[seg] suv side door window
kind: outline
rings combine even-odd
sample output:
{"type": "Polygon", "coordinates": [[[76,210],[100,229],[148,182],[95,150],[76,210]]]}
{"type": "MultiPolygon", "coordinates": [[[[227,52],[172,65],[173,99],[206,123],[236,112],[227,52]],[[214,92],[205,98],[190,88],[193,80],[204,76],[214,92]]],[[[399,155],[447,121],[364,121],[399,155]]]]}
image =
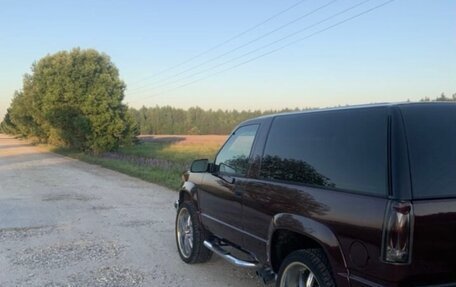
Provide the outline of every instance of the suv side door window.
{"type": "Polygon", "coordinates": [[[256,133],[258,129],[258,125],[250,125],[241,127],[235,131],[225,144],[218,154],[215,163],[219,168],[219,172],[224,174],[241,176],[245,176],[247,173],[250,153],[252,148],[256,133]]]}

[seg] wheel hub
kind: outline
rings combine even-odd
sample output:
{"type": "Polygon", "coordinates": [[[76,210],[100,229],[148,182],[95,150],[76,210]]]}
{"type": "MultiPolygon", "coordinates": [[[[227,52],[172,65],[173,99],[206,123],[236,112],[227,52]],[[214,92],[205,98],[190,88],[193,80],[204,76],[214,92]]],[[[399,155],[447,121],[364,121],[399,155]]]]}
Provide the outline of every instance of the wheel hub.
{"type": "Polygon", "coordinates": [[[320,285],[317,279],[312,271],[304,264],[299,262],[296,262],[291,264],[285,269],[282,277],[280,283],[280,287],[319,287],[320,285]]]}

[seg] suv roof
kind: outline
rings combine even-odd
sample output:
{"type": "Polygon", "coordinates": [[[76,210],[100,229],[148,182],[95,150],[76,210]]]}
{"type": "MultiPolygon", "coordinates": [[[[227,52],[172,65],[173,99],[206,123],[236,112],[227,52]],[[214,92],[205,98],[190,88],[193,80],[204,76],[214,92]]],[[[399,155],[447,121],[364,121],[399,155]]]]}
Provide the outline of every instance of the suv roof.
{"type": "Polygon", "coordinates": [[[260,116],[252,119],[247,120],[241,123],[242,124],[261,119],[273,118],[279,116],[300,114],[305,113],[313,113],[333,111],[343,110],[358,109],[374,108],[381,107],[392,107],[396,106],[398,107],[420,105],[434,105],[445,104],[452,105],[456,104],[455,102],[441,101],[436,101],[434,102],[407,102],[385,103],[364,104],[360,105],[350,105],[338,107],[320,108],[311,109],[307,110],[290,112],[285,112],[272,114],[260,116]]]}

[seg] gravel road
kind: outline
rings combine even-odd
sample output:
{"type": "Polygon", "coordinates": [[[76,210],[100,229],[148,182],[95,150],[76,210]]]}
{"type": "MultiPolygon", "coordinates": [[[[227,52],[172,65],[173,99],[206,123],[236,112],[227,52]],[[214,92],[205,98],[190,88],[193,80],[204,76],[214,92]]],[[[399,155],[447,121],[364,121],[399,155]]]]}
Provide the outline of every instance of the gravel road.
{"type": "Polygon", "coordinates": [[[175,212],[173,205],[178,193],[163,187],[142,181],[116,172],[48,152],[43,149],[0,134],[0,286],[150,286],[227,286],[246,287],[261,286],[253,272],[237,268],[216,257],[207,263],[198,265],[185,265],[177,254],[173,231],[175,212]]]}

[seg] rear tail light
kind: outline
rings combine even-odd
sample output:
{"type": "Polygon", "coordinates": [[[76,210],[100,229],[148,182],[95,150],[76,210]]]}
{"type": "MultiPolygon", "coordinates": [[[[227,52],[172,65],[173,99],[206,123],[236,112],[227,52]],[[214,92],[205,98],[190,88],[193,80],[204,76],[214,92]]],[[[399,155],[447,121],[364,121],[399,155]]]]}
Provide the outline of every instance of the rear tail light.
{"type": "Polygon", "coordinates": [[[383,252],[384,260],[389,263],[407,263],[410,261],[411,253],[412,225],[413,215],[412,204],[409,202],[392,202],[389,206],[386,217],[386,223],[384,227],[384,233],[383,252]]]}

